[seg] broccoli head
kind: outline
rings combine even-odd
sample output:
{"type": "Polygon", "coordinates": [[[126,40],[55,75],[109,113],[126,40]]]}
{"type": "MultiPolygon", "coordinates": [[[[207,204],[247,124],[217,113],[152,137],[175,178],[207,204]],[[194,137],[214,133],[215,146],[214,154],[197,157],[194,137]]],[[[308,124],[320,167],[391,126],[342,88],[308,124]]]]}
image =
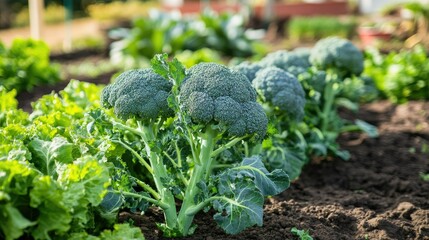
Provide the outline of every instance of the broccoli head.
{"type": "Polygon", "coordinates": [[[192,120],[199,124],[219,124],[224,127],[229,136],[244,136],[248,134],[256,134],[260,137],[264,136],[266,131],[268,120],[262,107],[256,101],[257,94],[246,76],[236,71],[231,70],[222,65],[214,63],[201,63],[194,66],[188,70],[187,75],[181,86],[179,97],[184,111],[188,113],[192,120]]]}
{"type": "Polygon", "coordinates": [[[143,120],[150,120],[162,116],[167,116],[171,115],[173,111],[168,106],[167,98],[169,97],[172,85],[168,80],[157,74],[151,69],[141,69],[137,70],[130,70],[123,73],[117,77],[115,82],[105,87],[102,92],[101,96],[101,100],[104,107],[109,108],[113,107],[116,115],[121,118],[126,119],[135,116],[140,118],[143,120]]]}
{"type": "Polygon", "coordinates": [[[306,69],[311,66],[309,61],[308,59],[308,55],[305,54],[305,51],[301,49],[302,50],[292,51],[281,50],[274,52],[270,53],[263,58],[260,62],[260,64],[264,67],[277,67],[286,71],[291,67],[298,67],[304,69],[306,69]]]}
{"type": "Polygon", "coordinates": [[[320,40],[316,43],[310,54],[310,62],[315,66],[320,69],[324,70],[332,68],[337,69],[342,72],[346,75],[353,74],[358,75],[362,73],[364,66],[364,58],[362,52],[354,45],[349,40],[336,37],[329,37],[320,40]]]}
{"type": "Polygon", "coordinates": [[[231,69],[239,72],[243,74],[247,77],[250,82],[252,82],[256,76],[256,73],[263,68],[262,67],[260,64],[255,63],[251,63],[247,61],[245,61],[231,68],[231,69]]]}
{"type": "Polygon", "coordinates": [[[303,118],[304,114],[305,98],[305,93],[299,81],[291,74],[277,67],[269,67],[259,71],[256,75],[256,77],[253,82],[253,85],[264,100],[280,110],[286,112],[291,119],[299,120],[303,118]]]}

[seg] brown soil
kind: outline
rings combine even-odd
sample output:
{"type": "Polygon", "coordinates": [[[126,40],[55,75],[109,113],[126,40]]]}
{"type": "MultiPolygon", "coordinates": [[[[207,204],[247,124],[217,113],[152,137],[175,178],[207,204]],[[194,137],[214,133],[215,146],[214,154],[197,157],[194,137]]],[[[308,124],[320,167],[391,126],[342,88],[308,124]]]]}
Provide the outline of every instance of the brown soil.
{"type": "MultiPolygon", "coordinates": [[[[429,153],[425,149],[429,144],[429,102],[411,102],[405,105],[395,106],[385,101],[364,105],[358,114],[347,114],[347,118],[358,117],[378,126],[380,133],[379,138],[371,139],[362,134],[349,134],[341,136],[339,140],[343,148],[349,150],[352,157],[348,162],[337,159],[307,166],[298,180],[285,192],[266,201],[263,227],[253,227],[237,235],[227,235],[217,227],[210,214],[198,214],[194,222],[199,226],[193,236],[182,239],[253,239],[257,240],[262,239],[300,239],[291,233],[291,227],[308,230],[314,239],[336,240],[341,239],[429,239],[429,182],[425,182],[419,177],[420,172],[429,173],[429,153]]],[[[165,239],[154,223],[163,221],[163,215],[156,211],[149,211],[143,216],[138,216],[127,213],[120,214],[123,220],[132,218],[136,225],[140,226],[147,239],[165,239]]]]}

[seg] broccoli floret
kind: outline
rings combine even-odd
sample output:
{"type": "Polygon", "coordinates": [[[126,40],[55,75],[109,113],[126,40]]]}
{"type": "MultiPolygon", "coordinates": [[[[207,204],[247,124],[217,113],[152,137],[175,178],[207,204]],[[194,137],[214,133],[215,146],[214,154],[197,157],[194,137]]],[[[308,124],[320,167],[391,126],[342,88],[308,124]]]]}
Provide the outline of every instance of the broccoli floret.
{"type": "Polygon", "coordinates": [[[113,107],[116,115],[121,118],[127,119],[133,116],[139,117],[142,120],[148,120],[155,119],[161,116],[167,116],[171,115],[173,111],[169,108],[167,100],[171,90],[172,84],[161,76],[157,74],[151,69],[140,69],[138,70],[130,70],[123,73],[118,76],[115,82],[105,87],[102,92],[101,96],[101,100],[104,107],[109,108],[113,107]]]}
{"type": "Polygon", "coordinates": [[[256,63],[251,63],[247,61],[245,61],[231,68],[231,69],[239,72],[243,74],[247,77],[250,82],[252,82],[256,76],[256,74],[260,69],[261,71],[262,67],[260,64],[256,63]]]}
{"type": "Polygon", "coordinates": [[[304,114],[305,94],[300,82],[291,74],[277,67],[268,67],[258,72],[253,82],[253,85],[262,97],[264,101],[270,103],[275,107],[287,113],[291,119],[299,120],[303,118],[304,114]]]}
{"type": "Polygon", "coordinates": [[[305,54],[304,50],[290,51],[283,50],[279,50],[279,51],[274,52],[267,55],[260,61],[260,64],[264,67],[271,67],[269,66],[277,67],[286,71],[288,71],[288,68],[293,67],[298,67],[304,69],[306,69],[311,66],[309,61],[308,59],[308,55],[305,54]]]}
{"type": "Polygon", "coordinates": [[[298,78],[298,76],[307,72],[307,69],[300,67],[295,66],[291,66],[286,69],[286,73],[287,72],[298,78]]]}
{"type": "Polygon", "coordinates": [[[329,38],[322,39],[317,42],[311,52],[310,59],[311,64],[315,66],[320,69],[325,70],[333,68],[339,70],[342,74],[346,75],[353,74],[358,75],[362,73],[364,66],[364,58],[362,52],[354,45],[349,40],[336,37],[327,37],[329,38]]]}
{"type": "Polygon", "coordinates": [[[201,63],[190,68],[180,90],[180,97],[183,108],[196,123],[201,124],[211,124],[224,126],[227,133],[232,136],[244,136],[250,134],[256,134],[260,137],[264,137],[266,130],[268,121],[263,109],[256,101],[257,94],[246,76],[236,71],[233,71],[224,66],[214,63],[201,63]]]}
{"type": "Polygon", "coordinates": [[[320,93],[324,92],[324,88],[326,83],[326,72],[322,70],[319,70],[313,67],[314,68],[311,68],[306,72],[300,75],[298,79],[308,88],[314,89],[315,90],[320,93]]]}

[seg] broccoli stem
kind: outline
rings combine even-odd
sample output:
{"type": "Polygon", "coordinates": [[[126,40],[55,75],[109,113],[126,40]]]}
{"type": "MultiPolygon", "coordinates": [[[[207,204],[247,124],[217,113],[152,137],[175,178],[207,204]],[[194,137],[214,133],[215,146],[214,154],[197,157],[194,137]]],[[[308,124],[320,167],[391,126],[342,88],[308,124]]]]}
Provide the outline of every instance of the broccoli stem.
{"type": "Polygon", "coordinates": [[[331,122],[335,119],[332,119],[332,115],[334,111],[334,103],[337,92],[334,88],[336,82],[338,78],[338,75],[332,72],[328,71],[327,74],[326,84],[324,90],[324,101],[322,113],[322,124],[321,129],[323,133],[326,133],[329,129],[329,123],[333,123],[331,122]]]}
{"type": "Polygon", "coordinates": [[[167,227],[175,230],[177,222],[177,213],[174,196],[171,191],[166,188],[162,182],[162,179],[168,178],[168,173],[162,159],[163,151],[161,150],[157,151],[151,148],[151,143],[156,140],[157,134],[157,127],[156,123],[143,124],[141,121],[137,121],[138,128],[130,127],[119,122],[112,122],[113,126],[117,128],[129,131],[141,137],[145,147],[146,154],[149,160],[149,164],[135,151],[120,142],[123,146],[130,150],[149,171],[152,174],[158,194],[154,194],[153,191],[149,191],[153,196],[157,196],[159,198],[158,202],[163,204],[155,204],[163,209],[167,227]]]}
{"type": "Polygon", "coordinates": [[[212,159],[211,155],[212,155],[215,144],[216,137],[217,133],[209,126],[204,134],[201,135],[199,139],[201,144],[194,144],[200,146],[199,159],[193,159],[195,164],[191,176],[189,183],[186,189],[182,206],[179,212],[178,219],[178,226],[179,230],[184,236],[188,235],[189,229],[191,226],[195,214],[187,214],[188,209],[195,206],[195,198],[200,191],[196,184],[204,179],[206,171],[210,170],[212,159]]]}
{"type": "Polygon", "coordinates": [[[149,172],[149,173],[153,174],[153,170],[150,165],[146,162],[140,154],[133,149],[127,144],[121,140],[111,140],[112,142],[120,144],[122,146],[131,152],[139,161],[149,172]]]}
{"type": "Polygon", "coordinates": [[[159,153],[152,151],[150,143],[156,139],[156,134],[154,130],[153,126],[147,126],[142,124],[138,121],[140,130],[143,134],[140,135],[144,143],[146,153],[149,159],[150,164],[153,170],[153,176],[156,188],[159,193],[160,198],[162,202],[166,204],[162,207],[167,227],[173,230],[176,226],[176,222],[177,213],[176,209],[174,196],[170,190],[169,190],[163,185],[162,180],[168,178],[167,170],[163,162],[162,155],[162,151],[159,153]]]}
{"type": "Polygon", "coordinates": [[[168,208],[168,205],[165,203],[159,200],[154,199],[149,197],[143,196],[136,193],[113,190],[111,190],[108,192],[119,194],[130,197],[138,198],[146,200],[146,201],[158,206],[163,209],[166,208],[168,208]]]}

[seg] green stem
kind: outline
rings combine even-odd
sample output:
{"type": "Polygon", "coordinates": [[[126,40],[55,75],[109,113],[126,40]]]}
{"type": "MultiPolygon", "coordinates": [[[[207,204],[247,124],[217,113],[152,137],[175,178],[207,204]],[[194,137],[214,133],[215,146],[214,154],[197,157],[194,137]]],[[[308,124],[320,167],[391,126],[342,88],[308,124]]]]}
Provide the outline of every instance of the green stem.
{"type": "MultiPolygon", "coordinates": [[[[166,156],[168,160],[169,159],[171,163],[176,169],[180,169],[182,167],[178,165],[174,160],[167,152],[163,151],[164,156],[166,156]]],[[[177,173],[177,176],[181,179],[185,186],[189,183],[188,182],[187,180],[182,173],[183,172],[179,170],[177,173]]]]}
{"type": "Polygon", "coordinates": [[[234,166],[231,164],[214,164],[212,167],[212,169],[219,168],[230,168],[234,166]]]}
{"type": "Polygon", "coordinates": [[[328,75],[326,79],[327,83],[324,89],[324,103],[322,113],[322,125],[321,129],[324,134],[328,129],[329,123],[334,120],[330,118],[332,113],[335,97],[336,94],[333,88],[336,79],[336,75],[333,73],[329,73],[328,71],[328,75]]]}
{"type": "Polygon", "coordinates": [[[156,140],[156,135],[151,126],[146,126],[139,123],[139,127],[142,131],[143,134],[139,136],[141,136],[145,146],[145,150],[148,157],[153,173],[152,175],[155,183],[156,188],[159,194],[161,201],[165,203],[169,207],[163,208],[167,227],[173,230],[176,226],[177,218],[177,213],[175,205],[175,201],[174,196],[171,191],[164,186],[161,179],[167,179],[168,175],[167,170],[164,164],[161,155],[163,154],[152,151],[151,146],[151,142],[156,140]]]}
{"type": "Polygon", "coordinates": [[[164,208],[164,215],[166,223],[169,228],[174,229],[176,225],[177,212],[176,211],[174,195],[163,185],[162,180],[168,178],[168,176],[166,168],[162,161],[162,158],[155,153],[150,150],[149,145],[145,143],[146,147],[147,154],[148,154],[151,165],[154,171],[153,176],[156,188],[158,190],[161,200],[169,206],[168,208],[164,208]]]}
{"type": "Polygon", "coordinates": [[[187,209],[186,214],[189,216],[193,216],[196,214],[209,204],[211,201],[216,200],[222,200],[230,203],[237,206],[241,206],[242,208],[242,205],[238,202],[224,196],[213,196],[206,199],[202,202],[198,204],[191,206],[187,209]]]}
{"type": "Polygon", "coordinates": [[[159,207],[163,209],[168,209],[170,206],[167,204],[159,200],[154,199],[149,197],[143,196],[136,193],[126,192],[114,190],[110,190],[110,192],[120,194],[124,196],[133,197],[146,200],[147,201],[158,206],[159,207]]]}
{"type": "MultiPolygon", "coordinates": [[[[143,124],[137,120],[138,128],[133,128],[118,122],[114,122],[112,123],[114,127],[129,131],[141,137],[144,143],[145,147],[146,154],[149,160],[150,166],[143,160],[142,164],[146,166],[146,168],[151,169],[150,171],[153,177],[157,191],[158,191],[160,200],[156,200],[163,203],[164,216],[166,221],[166,225],[171,229],[175,229],[177,221],[177,213],[176,209],[174,196],[170,190],[169,190],[163,185],[162,180],[168,178],[168,174],[165,166],[162,160],[161,153],[159,154],[151,150],[150,143],[156,140],[156,131],[152,124],[143,124]]],[[[143,159],[138,153],[136,154],[131,150],[130,150],[136,157],[140,156],[139,160],[143,159]]]]}
{"type": "Polygon", "coordinates": [[[233,139],[227,143],[223,145],[217,149],[213,151],[211,157],[213,158],[215,157],[224,151],[232,147],[239,142],[247,137],[248,136],[244,136],[242,137],[237,137],[233,139]]]}
{"type": "Polygon", "coordinates": [[[160,199],[160,195],[150,186],[144,182],[134,177],[132,177],[137,184],[138,185],[144,189],[148,192],[156,199],[160,199]]]}
{"type": "Polygon", "coordinates": [[[135,128],[131,127],[128,126],[119,122],[113,121],[112,122],[113,127],[118,128],[120,129],[129,131],[139,136],[144,137],[144,133],[141,131],[135,128]]]}
{"type": "Polygon", "coordinates": [[[195,214],[193,215],[186,214],[188,208],[194,205],[195,197],[200,191],[197,185],[204,177],[204,173],[208,170],[208,166],[211,166],[212,161],[211,157],[215,143],[215,131],[209,128],[203,135],[201,138],[201,147],[200,151],[199,160],[195,159],[194,160],[195,163],[199,162],[203,164],[195,164],[191,176],[191,178],[185,192],[184,199],[183,203],[178,216],[178,224],[179,230],[184,236],[188,235],[189,228],[191,227],[193,219],[195,214]]]}
{"type": "Polygon", "coordinates": [[[140,156],[141,155],[125,143],[120,140],[110,140],[113,142],[120,144],[125,148],[131,152],[148,171],[152,174],[153,174],[153,170],[149,164],[140,156]]]}
{"type": "Polygon", "coordinates": [[[202,202],[199,203],[199,204],[191,206],[187,209],[185,214],[188,216],[193,216],[203,209],[205,207],[212,201],[220,197],[218,197],[214,196],[216,197],[211,197],[206,199],[202,202]]]}

